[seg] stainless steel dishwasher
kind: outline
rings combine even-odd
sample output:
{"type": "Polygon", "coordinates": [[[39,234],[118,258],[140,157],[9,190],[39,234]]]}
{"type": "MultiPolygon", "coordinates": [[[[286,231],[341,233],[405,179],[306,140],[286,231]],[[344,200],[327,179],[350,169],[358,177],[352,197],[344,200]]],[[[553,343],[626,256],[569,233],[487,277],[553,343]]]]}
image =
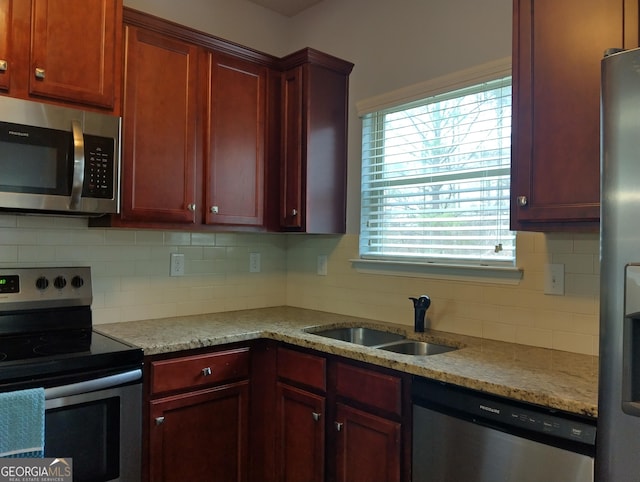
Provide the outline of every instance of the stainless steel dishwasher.
{"type": "Polygon", "coordinates": [[[596,426],[594,419],[548,409],[418,377],[414,377],[412,388],[413,410],[413,482],[571,482],[593,481],[596,426]]]}

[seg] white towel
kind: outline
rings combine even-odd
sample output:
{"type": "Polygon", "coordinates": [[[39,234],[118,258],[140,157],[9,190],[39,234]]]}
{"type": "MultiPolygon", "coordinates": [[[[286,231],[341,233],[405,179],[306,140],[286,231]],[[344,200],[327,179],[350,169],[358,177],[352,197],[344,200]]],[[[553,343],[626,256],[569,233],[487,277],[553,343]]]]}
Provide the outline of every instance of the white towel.
{"type": "Polygon", "coordinates": [[[44,388],[32,389],[0,393],[0,457],[16,458],[35,457],[44,457],[45,398],[44,388]]]}

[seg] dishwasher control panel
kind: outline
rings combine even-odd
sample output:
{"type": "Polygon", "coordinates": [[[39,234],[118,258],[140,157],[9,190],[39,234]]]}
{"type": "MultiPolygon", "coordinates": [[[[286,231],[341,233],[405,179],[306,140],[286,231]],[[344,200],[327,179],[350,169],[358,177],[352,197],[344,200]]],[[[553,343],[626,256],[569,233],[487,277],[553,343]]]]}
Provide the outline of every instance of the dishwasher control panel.
{"type": "Polygon", "coordinates": [[[576,415],[561,412],[513,400],[506,399],[472,390],[421,378],[415,376],[412,388],[412,397],[415,404],[430,406],[452,412],[466,418],[479,418],[491,423],[537,433],[544,434],[548,436],[589,445],[595,445],[596,430],[595,421],[583,419],[576,415]]]}

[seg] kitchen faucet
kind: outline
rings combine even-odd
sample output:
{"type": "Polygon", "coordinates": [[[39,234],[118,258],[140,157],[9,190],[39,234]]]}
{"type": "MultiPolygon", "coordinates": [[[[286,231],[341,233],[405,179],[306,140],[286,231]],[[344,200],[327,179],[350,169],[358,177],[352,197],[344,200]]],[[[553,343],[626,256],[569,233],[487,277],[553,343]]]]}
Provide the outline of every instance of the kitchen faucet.
{"type": "Polygon", "coordinates": [[[426,295],[422,295],[418,298],[414,298],[412,297],[408,298],[413,301],[415,313],[414,324],[414,330],[417,332],[425,332],[425,318],[426,312],[429,307],[431,303],[430,298],[426,295]]]}

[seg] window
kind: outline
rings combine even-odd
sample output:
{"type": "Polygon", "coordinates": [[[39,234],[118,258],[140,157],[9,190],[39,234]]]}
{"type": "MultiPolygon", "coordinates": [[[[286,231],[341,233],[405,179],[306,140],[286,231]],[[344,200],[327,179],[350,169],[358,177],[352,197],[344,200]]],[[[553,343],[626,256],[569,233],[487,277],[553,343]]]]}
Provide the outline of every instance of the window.
{"type": "Polygon", "coordinates": [[[443,90],[425,98],[367,113],[363,117],[362,199],[360,247],[360,257],[366,259],[472,265],[513,266],[515,259],[515,234],[509,230],[511,110],[511,77],[503,74],[498,78],[487,79],[450,90],[443,90]]]}

